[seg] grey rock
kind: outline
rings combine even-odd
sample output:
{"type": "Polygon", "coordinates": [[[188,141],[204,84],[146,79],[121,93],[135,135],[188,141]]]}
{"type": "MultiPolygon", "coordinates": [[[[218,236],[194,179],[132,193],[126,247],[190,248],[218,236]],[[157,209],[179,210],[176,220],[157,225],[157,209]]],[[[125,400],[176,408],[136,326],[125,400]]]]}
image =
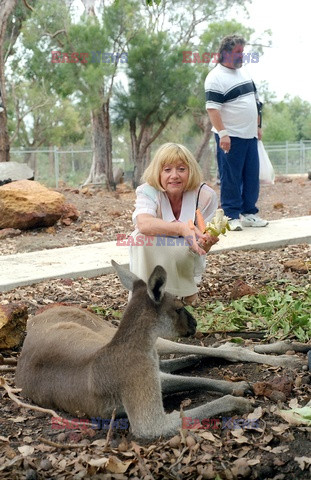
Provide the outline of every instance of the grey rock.
{"type": "Polygon", "coordinates": [[[3,181],[9,179],[13,181],[20,180],[30,180],[34,179],[34,172],[28,165],[24,163],[12,162],[0,162],[0,180],[3,181]]]}

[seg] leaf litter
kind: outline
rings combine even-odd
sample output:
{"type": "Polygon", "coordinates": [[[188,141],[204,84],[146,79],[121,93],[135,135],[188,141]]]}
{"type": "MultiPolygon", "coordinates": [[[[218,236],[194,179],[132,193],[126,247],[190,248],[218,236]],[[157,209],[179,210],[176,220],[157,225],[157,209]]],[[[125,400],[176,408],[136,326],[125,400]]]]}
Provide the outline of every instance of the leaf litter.
{"type": "MultiPolygon", "coordinates": [[[[288,397],[274,401],[264,396],[255,397],[254,411],[242,418],[258,421],[258,428],[182,431],[171,439],[159,439],[150,443],[132,438],[130,433],[113,431],[107,447],[106,431],[87,431],[78,427],[73,430],[53,430],[49,414],[18,407],[1,389],[0,478],[34,480],[44,478],[75,480],[86,478],[133,479],[222,479],[253,478],[297,480],[309,478],[311,470],[311,428],[306,425],[293,425],[279,415],[279,411],[305,408],[310,398],[310,373],[306,371],[290,371],[294,382],[288,397]]],[[[199,292],[201,303],[229,302],[234,280],[239,279],[257,292],[274,281],[282,294],[284,283],[303,289],[310,287],[310,270],[288,268],[292,259],[309,266],[310,245],[294,245],[270,251],[229,252],[209,256],[209,264],[199,292]]],[[[87,198],[68,190],[67,194],[72,203],[79,197],[78,207],[83,211],[81,220],[68,227],[57,225],[53,233],[46,233],[44,229],[25,233],[0,244],[0,255],[25,251],[30,248],[43,248],[47,236],[54,237],[59,247],[115,239],[116,233],[131,233],[131,217],[134,194],[125,190],[114,195],[91,192],[87,198]]],[[[30,316],[49,303],[60,302],[80,305],[86,308],[93,306],[116,326],[127,302],[127,296],[114,273],[104,277],[56,280],[23,287],[1,294],[1,304],[22,301],[27,304],[30,316]]],[[[310,183],[276,183],[276,188],[265,189],[265,197],[261,199],[261,214],[269,219],[310,214],[302,193],[310,190],[310,183]],[[282,209],[273,209],[278,197],[283,199],[282,209]],[[295,190],[297,198],[291,203],[295,190]],[[282,188],[286,194],[280,193],[282,188]]],[[[270,382],[289,373],[280,368],[273,368],[255,364],[241,364],[229,365],[210,359],[202,361],[195,370],[187,373],[215,378],[242,377],[251,382],[270,382]]],[[[235,336],[248,345],[262,341],[264,337],[257,328],[252,332],[205,332],[190,341],[197,344],[211,345],[235,336]]],[[[166,410],[178,409],[186,395],[171,395],[165,399],[166,410]]],[[[192,406],[214,399],[205,392],[193,394],[188,393],[189,401],[192,406]]],[[[8,372],[4,376],[9,385],[14,389],[14,373],[8,372]]],[[[19,354],[17,350],[5,353],[15,358],[19,354]]]]}

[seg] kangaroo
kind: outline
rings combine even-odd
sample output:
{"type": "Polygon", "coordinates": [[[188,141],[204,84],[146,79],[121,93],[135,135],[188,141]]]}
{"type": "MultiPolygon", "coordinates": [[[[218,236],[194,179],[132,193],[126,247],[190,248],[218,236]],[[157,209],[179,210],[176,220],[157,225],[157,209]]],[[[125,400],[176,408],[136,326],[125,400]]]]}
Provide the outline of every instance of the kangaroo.
{"type": "MultiPolygon", "coordinates": [[[[157,345],[158,337],[173,338],[192,335],[196,332],[196,321],[179,300],[165,291],[166,271],[158,265],[151,274],[147,284],[125,269],[113,262],[121,281],[126,288],[132,291],[132,296],[118,328],[114,328],[96,315],[75,307],[53,307],[28,320],[27,333],[16,371],[16,385],[22,388],[22,393],[41,406],[63,410],[75,416],[110,418],[113,408],[120,415],[125,411],[128,417],[133,434],[138,437],[150,438],[175,434],[181,426],[180,412],[165,413],[162,400],[162,393],[200,388],[215,389],[224,393],[233,392],[234,388],[245,390],[249,387],[247,382],[234,383],[200,378],[184,377],[160,372],[157,345]]],[[[231,395],[226,396],[186,411],[184,415],[201,420],[213,416],[234,411],[242,413],[250,410],[249,400],[231,395]]],[[[194,362],[197,357],[191,356],[185,359],[162,362],[168,372],[194,362]]]]}

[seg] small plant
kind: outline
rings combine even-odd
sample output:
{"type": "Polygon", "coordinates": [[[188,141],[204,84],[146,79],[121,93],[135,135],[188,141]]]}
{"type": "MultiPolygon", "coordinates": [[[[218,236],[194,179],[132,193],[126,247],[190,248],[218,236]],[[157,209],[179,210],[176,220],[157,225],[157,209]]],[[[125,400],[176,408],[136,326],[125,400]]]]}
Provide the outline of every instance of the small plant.
{"type": "Polygon", "coordinates": [[[91,308],[93,312],[99,315],[104,317],[106,319],[108,317],[119,320],[122,316],[122,312],[115,310],[109,307],[107,308],[96,306],[92,306],[91,308]]]}
{"type": "Polygon", "coordinates": [[[265,331],[267,339],[272,337],[277,339],[294,338],[306,343],[311,337],[311,293],[310,284],[303,287],[296,287],[290,284],[281,285],[279,284],[270,284],[266,289],[266,291],[257,295],[245,296],[237,300],[232,301],[228,304],[218,301],[208,304],[203,307],[194,309],[190,306],[189,309],[196,317],[198,324],[198,330],[205,332],[246,331],[265,331]]]}

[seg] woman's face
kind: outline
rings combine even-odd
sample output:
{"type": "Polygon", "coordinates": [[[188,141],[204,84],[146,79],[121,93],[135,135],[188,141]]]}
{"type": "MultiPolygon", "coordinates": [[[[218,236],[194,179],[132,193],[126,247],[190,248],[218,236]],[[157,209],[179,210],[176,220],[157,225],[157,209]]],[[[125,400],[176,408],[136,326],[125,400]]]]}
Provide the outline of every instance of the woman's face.
{"type": "Polygon", "coordinates": [[[189,167],[182,162],[180,162],[176,164],[167,164],[163,166],[160,176],[160,181],[161,185],[168,194],[182,194],[184,191],[188,181],[189,177],[189,167]]]}

